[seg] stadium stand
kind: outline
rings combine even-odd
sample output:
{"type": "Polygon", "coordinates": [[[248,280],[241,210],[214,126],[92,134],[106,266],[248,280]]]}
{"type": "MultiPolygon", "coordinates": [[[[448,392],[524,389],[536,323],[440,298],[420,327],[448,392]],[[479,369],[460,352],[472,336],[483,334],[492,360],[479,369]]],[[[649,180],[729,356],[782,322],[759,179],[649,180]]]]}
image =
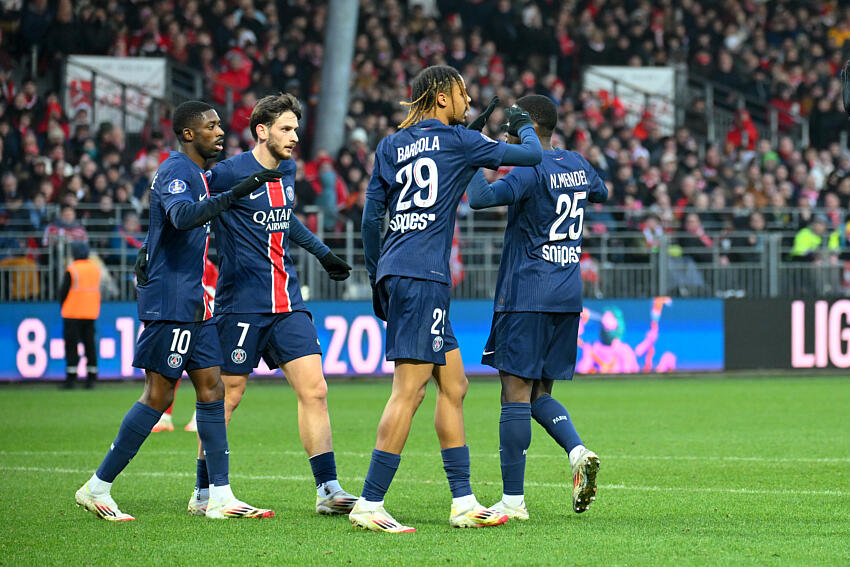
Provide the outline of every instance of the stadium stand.
{"type": "MultiPolygon", "coordinates": [[[[51,297],[57,252],[53,244],[86,237],[113,274],[113,297],[132,298],[132,257],[144,234],[147,191],[152,174],[174,143],[166,107],[150,120],[140,136],[128,136],[117,123],[89,124],[86,104],[67,108],[61,96],[63,58],[72,53],[162,58],[198,71],[209,99],[218,105],[229,126],[226,153],[248,149],[247,117],[256,98],[283,90],[299,96],[305,107],[298,165],[299,213],[360,268],[359,219],[376,143],[405,117],[404,101],[411,76],[429,64],[454,64],[468,81],[473,115],[496,93],[506,104],[530,92],[551,96],[563,117],[553,142],[584,154],[607,181],[612,200],[588,214],[583,268],[589,295],[607,296],[652,294],[769,296],[779,293],[845,293],[850,285],[847,209],[850,204],[850,155],[847,148],[848,123],[842,110],[838,73],[850,50],[850,9],[830,2],[577,1],[396,0],[361,2],[344,147],[337,155],[311,154],[328,5],[320,1],[192,0],[59,2],[34,1],[4,3],[0,17],[0,259],[27,258],[27,276],[0,266],[10,300],[28,296],[51,297]],[[582,89],[583,71],[588,65],[673,66],[687,71],[687,92],[675,130],[668,136],[647,106],[635,117],[614,92],[582,89]],[[806,253],[796,253],[801,232],[808,241],[806,253]]],[[[464,210],[458,223],[457,292],[465,297],[486,297],[492,290],[505,214],[464,210]]],[[[313,278],[305,271],[313,298],[336,293],[313,278]]],[[[343,294],[357,299],[366,274],[361,269],[343,294]]],[[[496,137],[502,113],[497,110],[485,131],[496,137]]]]}

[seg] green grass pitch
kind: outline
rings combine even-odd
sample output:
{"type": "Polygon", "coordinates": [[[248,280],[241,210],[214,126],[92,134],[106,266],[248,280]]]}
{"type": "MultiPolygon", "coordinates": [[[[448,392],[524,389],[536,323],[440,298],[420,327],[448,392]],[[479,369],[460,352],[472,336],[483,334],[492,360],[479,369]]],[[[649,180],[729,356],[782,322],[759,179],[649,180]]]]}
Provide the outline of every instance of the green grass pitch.
{"type": "MultiPolygon", "coordinates": [[[[309,466],[298,439],[293,391],[277,383],[251,383],[230,428],[231,480],[237,495],[250,503],[276,509],[276,519],[212,521],[187,515],[185,509],[194,481],[195,437],[181,430],[193,410],[193,391],[187,383],[179,390],[175,416],[178,432],[154,434],[112,488],[120,507],[138,519],[122,525],[104,522],[74,505],[74,492],[98,465],[123,416],[142,390],[139,384],[104,385],[93,391],[61,392],[49,387],[0,387],[0,499],[0,564],[5,565],[332,565],[616,565],[793,565],[850,565],[850,381],[845,378],[813,378],[580,381],[556,386],[555,394],[566,404],[585,441],[601,458],[598,499],[584,515],[571,512],[569,466],[565,454],[535,423],[526,476],[526,497],[532,520],[484,530],[453,530],[448,523],[450,499],[433,425],[434,386],[418,412],[397,476],[385,503],[398,520],[418,528],[416,534],[394,535],[355,531],[345,517],[320,517],[314,513],[314,491],[309,466]]],[[[329,398],[340,481],[351,493],[360,491],[374,442],[377,421],[390,389],[389,382],[331,381],[329,398]]],[[[468,441],[471,448],[473,488],[479,500],[487,506],[501,497],[498,452],[498,383],[473,379],[465,406],[468,441]]]]}

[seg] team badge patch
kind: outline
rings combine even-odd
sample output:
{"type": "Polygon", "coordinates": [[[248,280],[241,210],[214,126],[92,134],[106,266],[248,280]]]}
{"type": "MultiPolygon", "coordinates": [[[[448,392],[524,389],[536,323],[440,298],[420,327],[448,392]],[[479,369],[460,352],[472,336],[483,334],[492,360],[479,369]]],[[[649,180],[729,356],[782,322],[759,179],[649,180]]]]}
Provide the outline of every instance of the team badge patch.
{"type": "Polygon", "coordinates": [[[172,368],[179,368],[182,364],[183,360],[181,355],[177,353],[172,353],[168,356],[167,361],[168,365],[172,368]]]}
{"type": "Polygon", "coordinates": [[[285,189],[285,193],[287,198],[289,202],[293,202],[295,198],[295,195],[293,187],[291,185],[287,185],[285,189]]]}
{"type": "Polygon", "coordinates": [[[245,362],[247,358],[246,351],[240,348],[237,348],[232,351],[231,356],[232,361],[237,364],[241,364],[245,362]]]}
{"type": "Polygon", "coordinates": [[[183,181],[179,179],[175,179],[170,182],[167,188],[169,193],[174,194],[179,194],[185,192],[187,189],[187,184],[183,181]]]}
{"type": "Polygon", "coordinates": [[[443,348],[444,342],[442,337],[440,336],[436,336],[433,341],[432,346],[432,348],[434,352],[438,352],[443,348]]]}

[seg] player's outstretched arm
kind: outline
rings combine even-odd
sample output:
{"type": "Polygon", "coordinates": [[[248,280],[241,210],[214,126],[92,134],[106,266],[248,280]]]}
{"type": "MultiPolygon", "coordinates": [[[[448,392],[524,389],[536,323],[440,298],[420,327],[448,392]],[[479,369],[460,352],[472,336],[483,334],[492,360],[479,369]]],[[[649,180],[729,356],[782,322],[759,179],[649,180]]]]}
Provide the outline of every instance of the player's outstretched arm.
{"type": "Polygon", "coordinates": [[[277,170],[262,170],[249,176],[230,190],[197,202],[192,202],[185,200],[181,200],[168,209],[168,217],[177,230],[188,230],[202,226],[232,206],[236,200],[249,194],[267,182],[279,179],[282,174],[277,170]]]}
{"type": "Polygon", "coordinates": [[[352,267],[343,260],[331,252],[329,248],[308,229],[297,217],[293,215],[290,221],[290,226],[289,239],[297,244],[319,259],[322,266],[328,273],[330,278],[336,281],[341,281],[348,278],[352,267]]]}
{"type": "Polygon", "coordinates": [[[502,180],[498,180],[492,184],[487,183],[486,179],[480,168],[473,177],[467,187],[466,191],[469,203],[472,208],[477,210],[492,207],[512,204],[514,201],[514,194],[510,186],[502,180]]]}
{"type": "Polygon", "coordinates": [[[520,137],[521,145],[507,145],[502,160],[502,165],[529,166],[537,165],[542,160],[543,150],[529,114],[515,105],[504,111],[508,122],[505,126],[508,133],[520,137]]]}

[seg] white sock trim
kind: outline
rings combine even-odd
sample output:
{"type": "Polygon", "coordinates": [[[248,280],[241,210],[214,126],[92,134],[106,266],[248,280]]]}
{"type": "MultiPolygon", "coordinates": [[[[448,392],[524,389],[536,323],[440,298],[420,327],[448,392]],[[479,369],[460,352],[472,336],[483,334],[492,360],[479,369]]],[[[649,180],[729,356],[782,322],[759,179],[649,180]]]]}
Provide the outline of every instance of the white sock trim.
{"type": "Polygon", "coordinates": [[[524,495],[511,495],[503,494],[502,500],[506,505],[510,507],[517,508],[522,506],[524,502],[524,495]]]}
{"type": "Polygon", "coordinates": [[[453,507],[457,510],[467,510],[471,508],[477,504],[477,501],[473,493],[462,497],[453,498],[453,507]]]}
{"type": "Polygon", "coordinates": [[[384,505],[384,501],[375,502],[369,501],[362,497],[360,497],[358,501],[357,506],[361,511],[369,512],[373,512],[377,510],[384,505]]]}
{"type": "Polygon", "coordinates": [[[583,445],[580,444],[573,448],[569,453],[569,459],[572,467],[574,466],[581,455],[586,449],[583,445]]]}
{"type": "Polygon", "coordinates": [[[96,474],[93,474],[91,478],[88,482],[89,491],[93,494],[104,495],[110,494],[112,483],[110,482],[106,482],[98,478],[96,474]]]}
{"type": "Polygon", "coordinates": [[[210,500],[220,504],[235,499],[230,486],[228,483],[227,485],[218,486],[210,485],[209,490],[209,496],[210,500]]]}

